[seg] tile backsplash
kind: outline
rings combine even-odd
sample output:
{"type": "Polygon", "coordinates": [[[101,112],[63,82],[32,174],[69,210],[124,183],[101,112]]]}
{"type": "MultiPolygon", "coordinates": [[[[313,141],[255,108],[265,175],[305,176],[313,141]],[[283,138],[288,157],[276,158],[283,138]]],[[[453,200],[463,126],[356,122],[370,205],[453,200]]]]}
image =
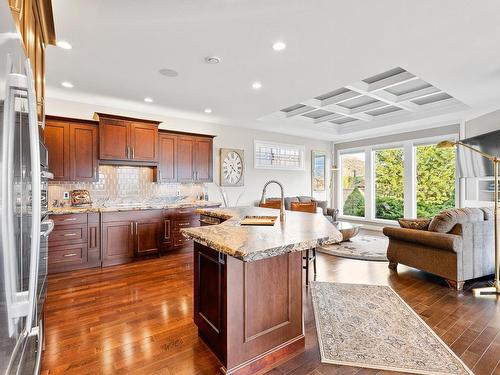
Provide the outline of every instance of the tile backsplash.
{"type": "Polygon", "coordinates": [[[71,190],[82,189],[88,190],[94,203],[98,203],[107,199],[136,199],[140,201],[151,198],[162,197],[169,197],[179,195],[195,199],[203,192],[203,184],[158,183],[153,182],[153,169],[148,167],[114,166],[104,165],[99,167],[99,180],[96,182],[76,182],[72,183],[64,182],[49,182],[49,201],[52,206],[55,200],[62,201],[69,205],[69,201],[64,201],[64,192],[70,192],[71,190]]]}

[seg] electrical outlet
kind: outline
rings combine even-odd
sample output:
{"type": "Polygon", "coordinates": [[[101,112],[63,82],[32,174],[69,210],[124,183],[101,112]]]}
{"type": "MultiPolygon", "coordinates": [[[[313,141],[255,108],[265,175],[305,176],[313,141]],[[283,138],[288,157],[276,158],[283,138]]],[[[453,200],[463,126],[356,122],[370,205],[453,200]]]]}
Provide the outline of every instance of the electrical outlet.
{"type": "Polygon", "coordinates": [[[70,196],[69,192],[63,192],[63,199],[69,199],[70,197],[70,196]]]}

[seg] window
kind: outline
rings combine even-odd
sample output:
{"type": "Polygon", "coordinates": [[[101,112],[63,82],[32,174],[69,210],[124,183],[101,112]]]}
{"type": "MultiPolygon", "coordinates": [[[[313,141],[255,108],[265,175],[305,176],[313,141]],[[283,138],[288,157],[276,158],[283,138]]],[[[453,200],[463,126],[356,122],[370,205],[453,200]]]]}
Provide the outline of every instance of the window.
{"type": "Polygon", "coordinates": [[[404,216],[404,154],[402,148],[387,149],[374,151],[375,174],[375,218],[379,219],[396,220],[404,216]]]}
{"type": "Polygon", "coordinates": [[[394,221],[403,217],[414,218],[420,217],[425,218],[433,217],[442,211],[456,206],[456,192],[457,186],[455,149],[438,149],[435,144],[444,139],[456,139],[457,135],[449,135],[438,138],[433,138],[401,141],[397,143],[385,145],[368,145],[363,148],[342,149],[337,155],[340,171],[336,179],[337,199],[341,214],[349,218],[355,217],[368,220],[387,220],[394,221]]]}
{"type": "Polygon", "coordinates": [[[342,201],[343,215],[362,217],[365,217],[365,152],[360,153],[345,154],[341,156],[342,201]]]}
{"type": "Polygon", "coordinates": [[[437,149],[435,145],[423,145],[415,147],[416,159],[417,186],[416,190],[417,204],[417,216],[431,218],[443,210],[455,207],[455,171],[456,167],[455,156],[456,158],[455,149],[437,149]]]}
{"type": "Polygon", "coordinates": [[[255,168],[260,169],[270,169],[293,170],[304,170],[305,146],[274,143],[259,141],[254,141],[254,160],[255,168]]]}

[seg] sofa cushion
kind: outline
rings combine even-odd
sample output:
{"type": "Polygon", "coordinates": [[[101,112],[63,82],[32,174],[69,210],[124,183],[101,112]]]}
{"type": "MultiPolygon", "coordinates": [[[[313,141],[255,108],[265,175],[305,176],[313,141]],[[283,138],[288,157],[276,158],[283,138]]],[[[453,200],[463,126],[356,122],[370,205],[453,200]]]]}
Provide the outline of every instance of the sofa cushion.
{"type": "Polygon", "coordinates": [[[398,221],[399,223],[401,228],[413,229],[420,230],[428,230],[429,225],[431,221],[430,219],[399,219],[398,221]]]}
{"type": "Polygon", "coordinates": [[[429,226],[429,231],[433,232],[446,233],[450,232],[456,224],[473,223],[483,221],[485,220],[485,211],[479,208],[462,208],[458,209],[454,209],[446,210],[435,216],[432,220],[429,226]]]}
{"type": "Polygon", "coordinates": [[[298,200],[302,203],[308,203],[312,201],[314,199],[310,196],[297,196],[298,200]]]}

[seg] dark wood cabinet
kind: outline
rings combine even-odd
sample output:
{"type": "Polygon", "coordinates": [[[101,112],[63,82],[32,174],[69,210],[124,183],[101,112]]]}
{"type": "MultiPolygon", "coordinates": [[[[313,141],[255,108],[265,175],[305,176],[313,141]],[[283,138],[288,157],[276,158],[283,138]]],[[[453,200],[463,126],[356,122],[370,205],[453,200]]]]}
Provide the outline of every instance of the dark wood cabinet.
{"type": "Polygon", "coordinates": [[[213,173],[213,142],[211,137],[189,136],[180,135],[178,138],[178,144],[177,151],[178,155],[177,160],[177,173],[179,182],[211,182],[213,179],[212,175],[213,173]]]}
{"type": "Polygon", "coordinates": [[[173,134],[163,133],[159,133],[159,161],[157,169],[157,176],[156,181],[161,182],[173,182],[177,181],[177,136],[173,134]]]}
{"type": "Polygon", "coordinates": [[[210,182],[214,179],[212,177],[213,169],[213,151],[212,138],[200,137],[194,137],[194,180],[197,182],[210,182]]]}
{"type": "Polygon", "coordinates": [[[99,113],[95,113],[94,118],[99,121],[100,130],[99,139],[100,148],[99,155],[100,160],[110,164],[128,164],[137,165],[141,163],[146,163],[143,165],[156,165],[158,158],[158,121],[143,120],[108,114],[99,113]]]}
{"type": "Polygon", "coordinates": [[[44,134],[44,142],[48,150],[49,162],[49,169],[54,175],[54,181],[75,181],[90,182],[98,180],[98,146],[97,142],[98,134],[97,122],[93,121],[51,116],[47,116],[44,134]]]}
{"type": "Polygon", "coordinates": [[[103,214],[102,233],[102,267],[118,264],[126,263],[132,260],[134,255],[133,242],[133,222],[122,216],[122,221],[114,217],[108,222],[106,218],[107,214],[103,214]]]}
{"type": "Polygon", "coordinates": [[[70,130],[68,122],[55,120],[47,118],[44,133],[44,143],[48,150],[48,155],[49,171],[53,173],[54,177],[53,181],[70,181],[70,147],[69,143],[70,135],[70,130]]]}
{"type": "Polygon", "coordinates": [[[55,226],[48,239],[48,270],[50,274],[85,268],[95,267],[99,267],[101,263],[100,250],[99,213],[82,213],[79,214],[52,215],[50,219],[54,220],[55,226]]]}
{"type": "Polygon", "coordinates": [[[78,123],[70,124],[69,136],[70,152],[70,179],[73,181],[98,181],[97,138],[98,131],[96,126],[78,123]]]}
{"type": "Polygon", "coordinates": [[[105,118],[100,120],[99,125],[100,130],[99,145],[99,160],[129,160],[130,153],[129,144],[130,143],[129,136],[128,122],[105,118]]]}
{"type": "Polygon", "coordinates": [[[135,254],[140,255],[152,253],[158,253],[160,250],[162,231],[162,218],[156,213],[147,217],[138,219],[134,222],[135,230],[135,254]]]}
{"type": "Polygon", "coordinates": [[[178,136],[177,161],[177,174],[179,182],[189,182],[194,181],[194,138],[189,136],[178,136]]]}
{"type": "Polygon", "coordinates": [[[102,262],[103,266],[107,266],[130,262],[137,256],[149,254],[160,253],[161,239],[163,235],[162,218],[162,210],[142,210],[140,211],[106,212],[102,214],[102,262]]]}
{"type": "Polygon", "coordinates": [[[131,153],[131,159],[135,161],[149,161],[154,162],[158,160],[158,126],[148,124],[131,122],[130,125],[131,153]]]}

